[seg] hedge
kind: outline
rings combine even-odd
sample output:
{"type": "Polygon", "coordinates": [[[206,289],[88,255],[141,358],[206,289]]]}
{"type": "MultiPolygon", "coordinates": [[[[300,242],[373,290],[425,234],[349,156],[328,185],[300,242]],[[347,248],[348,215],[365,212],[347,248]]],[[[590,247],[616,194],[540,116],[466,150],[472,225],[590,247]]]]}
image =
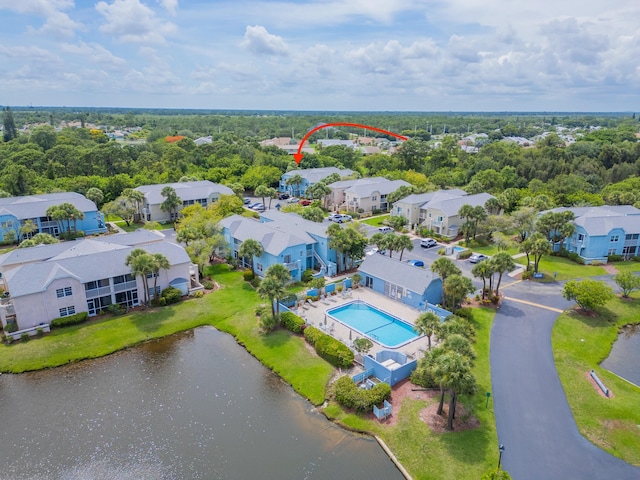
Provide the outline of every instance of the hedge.
{"type": "Polygon", "coordinates": [[[354,382],[351,377],[346,375],[339,378],[334,384],[334,391],[336,400],[345,407],[354,409],[361,412],[372,410],[374,405],[378,405],[391,396],[391,388],[388,383],[382,382],[376,384],[373,388],[368,390],[360,388],[354,382]]]}
{"type": "Polygon", "coordinates": [[[294,333],[302,333],[305,329],[305,321],[301,318],[291,312],[286,311],[281,313],[280,317],[282,326],[288,330],[292,331],[294,333]]]}
{"type": "Polygon", "coordinates": [[[304,336],[309,343],[314,346],[317,354],[333,365],[340,368],[348,368],[353,364],[354,358],[353,352],[346,346],[337,340],[330,336],[325,334],[316,328],[310,326],[304,329],[304,336]]]}
{"type": "Polygon", "coordinates": [[[161,298],[165,299],[165,304],[168,305],[178,303],[181,299],[182,293],[179,289],[170,286],[162,291],[161,298]]]}
{"type": "Polygon", "coordinates": [[[73,315],[62,317],[57,318],[52,320],[50,324],[51,328],[56,328],[74,325],[84,322],[89,318],[88,312],[80,312],[73,315]]]}

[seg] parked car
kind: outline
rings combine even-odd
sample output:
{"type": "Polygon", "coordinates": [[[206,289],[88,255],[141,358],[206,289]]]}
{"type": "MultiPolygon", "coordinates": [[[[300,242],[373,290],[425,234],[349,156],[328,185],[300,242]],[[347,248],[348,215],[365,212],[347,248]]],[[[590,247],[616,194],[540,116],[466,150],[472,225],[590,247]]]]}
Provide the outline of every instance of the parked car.
{"type": "Polygon", "coordinates": [[[243,200],[244,205],[249,205],[251,203],[251,199],[246,197],[243,200]]]}
{"type": "Polygon", "coordinates": [[[379,227],[378,230],[381,233],[391,233],[394,231],[393,228],[386,226],[382,226],[384,227],[379,227]]]}
{"type": "Polygon", "coordinates": [[[298,203],[299,201],[299,199],[295,197],[291,197],[287,199],[287,203],[298,203]]]}
{"type": "Polygon", "coordinates": [[[290,198],[290,195],[286,193],[279,193],[277,198],[280,200],[285,200],[290,198]]]}
{"type": "Polygon", "coordinates": [[[365,250],[365,255],[368,256],[372,255],[378,252],[379,249],[376,247],[372,247],[371,249],[365,250]]]}
{"type": "Polygon", "coordinates": [[[480,253],[473,253],[469,258],[470,263],[478,263],[485,260],[489,258],[488,256],[480,253]]]}
{"type": "Polygon", "coordinates": [[[263,211],[265,210],[265,206],[261,203],[257,203],[250,207],[250,208],[257,211],[263,211]]]}
{"type": "Polygon", "coordinates": [[[411,260],[407,260],[407,263],[410,265],[417,267],[424,267],[425,263],[421,260],[417,260],[413,259],[411,260]]]}
{"type": "Polygon", "coordinates": [[[342,214],[342,221],[344,222],[348,222],[352,220],[352,216],[347,214],[342,214]]]}
{"type": "Polygon", "coordinates": [[[425,238],[421,240],[420,245],[421,247],[426,248],[430,248],[438,245],[435,239],[431,238],[425,238]]]}
{"type": "Polygon", "coordinates": [[[352,220],[352,216],[346,214],[342,214],[336,213],[329,216],[328,219],[336,223],[342,223],[347,222],[352,220]]]}
{"type": "Polygon", "coordinates": [[[312,201],[307,199],[303,199],[299,201],[299,204],[305,206],[309,206],[312,202],[312,201]]]}
{"type": "Polygon", "coordinates": [[[264,205],[260,202],[255,202],[250,204],[249,205],[248,203],[247,208],[252,209],[260,205],[264,205]]]}

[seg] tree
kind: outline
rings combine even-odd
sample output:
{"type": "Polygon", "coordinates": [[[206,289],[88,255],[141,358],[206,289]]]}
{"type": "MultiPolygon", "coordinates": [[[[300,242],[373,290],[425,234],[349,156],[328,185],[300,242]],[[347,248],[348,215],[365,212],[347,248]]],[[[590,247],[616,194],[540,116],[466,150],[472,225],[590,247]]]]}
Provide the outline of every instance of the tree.
{"type": "MultiPolygon", "coordinates": [[[[34,246],[42,244],[49,244],[60,243],[57,239],[51,235],[46,233],[38,233],[31,238],[26,240],[25,240],[20,243],[19,248],[25,248],[34,246]]],[[[14,233],[12,231],[7,233],[14,233]]],[[[5,239],[6,241],[6,234],[5,239]]]]}
{"type": "Polygon", "coordinates": [[[312,185],[306,190],[305,195],[309,198],[318,200],[322,200],[322,204],[326,209],[326,200],[328,195],[331,194],[331,189],[323,182],[319,182],[312,185]]]}
{"type": "Polygon", "coordinates": [[[244,212],[243,201],[235,195],[229,195],[221,194],[216,202],[213,203],[209,208],[213,216],[221,219],[234,214],[240,214],[244,212]]]}
{"type": "Polygon", "coordinates": [[[614,297],[613,289],[604,282],[591,279],[586,279],[579,281],[575,280],[569,281],[565,284],[563,291],[563,296],[568,300],[574,300],[583,311],[591,311],[598,307],[603,306],[614,297]]]}
{"type": "Polygon", "coordinates": [[[1,182],[4,190],[11,194],[11,196],[23,196],[31,193],[34,181],[37,177],[37,173],[21,164],[10,164],[3,169],[2,178],[1,182]]]}
{"type": "Polygon", "coordinates": [[[131,268],[132,275],[135,277],[140,277],[142,278],[144,293],[144,304],[148,306],[149,300],[149,288],[147,275],[154,273],[156,266],[153,256],[141,249],[137,248],[130,252],[125,261],[125,265],[131,268]]]}
{"type": "Polygon", "coordinates": [[[36,223],[31,219],[27,219],[20,227],[19,231],[20,235],[20,238],[25,239],[29,239],[34,232],[38,230],[36,223]]]}
{"type": "Polygon", "coordinates": [[[636,290],[640,290],[640,276],[639,276],[632,272],[624,272],[616,275],[614,279],[617,285],[621,288],[623,297],[628,299],[632,292],[636,290]]]}
{"type": "Polygon", "coordinates": [[[575,217],[574,213],[568,210],[561,212],[549,212],[539,216],[535,224],[536,230],[541,233],[555,244],[560,244],[560,248],[566,238],[572,235],[575,230],[575,226],[572,222],[575,217]]]}
{"type": "Polygon", "coordinates": [[[449,258],[444,257],[440,257],[432,263],[431,267],[431,271],[439,275],[442,280],[443,284],[443,291],[442,300],[444,305],[445,299],[444,283],[450,275],[460,275],[461,271],[449,258]]]}
{"type": "Polygon", "coordinates": [[[410,237],[406,235],[397,235],[394,239],[394,248],[396,251],[400,251],[400,256],[399,260],[402,261],[402,257],[405,250],[412,251],[414,247],[413,243],[410,237]]]}
{"type": "Polygon", "coordinates": [[[450,308],[453,309],[467,296],[465,295],[472,293],[474,289],[471,279],[458,274],[455,274],[448,277],[443,283],[443,292],[445,295],[445,300],[449,300],[444,304],[448,303],[450,308]]]}
{"type": "Polygon", "coordinates": [[[170,216],[170,220],[175,220],[176,216],[176,211],[178,207],[182,205],[182,199],[178,195],[173,187],[169,186],[164,186],[160,194],[166,199],[160,204],[160,209],[164,212],[168,212],[170,216]]]}
{"type": "Polygon", "coordinates": [[[257,292],[263,299],[268,299],[271,304],[272,318],[277,319],[275,300],[283,297],[286,292],[282,283],[275,277],[265,277],[258,287],[257,292]]]}
{"type": "Polygon", "coordinates": [[[493,266],[490,261],[483,261],[478,263],[472,268],[471,272],[474,277],[481,278],[483,283],[482,294],[482,298],[484,301],[487,290],[486,281],[489,280],[489,291],[492,292],[492,279],[494,271],[493,266]]]}
{"type": "Polygon", "coordinates": [[[386,222],[389,226],[391,226],[394,230],[399,231],[407,224],[407,220],[405,217],[398,215],[392,215],[394,216],[390,216],[386,222]]]}
{"type": "Polygon", "coordinates": [[[289,178],[285,182],[286,186],[289,187],[290,192],[291,196],[299,195],[301,186],[305,181],[300,174],[295,174],[289,178]]]}
{"type": "Polygon", "coordinates": [[[539,264],[541,259],[544,254],[549,254],[551,251],[551,247],[547,239],[536,235],[532,237],[530,252],[533,256],[534,260],[534,272],[537,273],[539,268],[539,264]]]}
{"type": "Polygon", "coordinates": [[[499,252],[490,259],[489,261],[494,272],[498,274],[498,279],[496,284],[495,295],[498,296],[499,294],[499,289],[503,275],[506,272],[513,270],[516,266],[512,256],[505,252],[499,252]]]}
{"type": "Polygon", "coordinates": [[[254,266],[254,257],[260,257],[263,253],[263,248],[261,244],[256,240],[250,238],[244,241],[243,241],[239,248],[238,252],[238,256],[242,258],[249,258],[249,261],[252,273],[255,275],[254,266]]]}
{"type": "Polygon", "coordinates": [[[96,187],[90,187],[85,194],[86,198],[92,201],[96,204],[97,208],[101,208],[104,197],[103,191],[96,187]]]}
{"type": "Polygon", "coordinates": [[[442,322],[439,316],[434,313],[429,311],[421,314],[416,320],[414,329],[419,335],[423,335],[427,337],[428,341],[428,350],[431,350],[432,342],[432,336],[437,335],[440,328],[442,322]]]}
{"type": "MultiPolygon", "coordinates": [[[[136,214],[142,216],[142,212],[141,212],[144,199],[144,194],[142,191],[131,188],[126,188],[122,191],[122,195],[128,198],[133,201],[136,207],[136,214]]],[[[180,203],[181,205],[181,200],[180,203]]]]}
{"type": "MultiPolygon", "coordinates": [[[[364,255],[364,250],[368,242],[366,237],[360,232],[356,226],[350,225],[346,228],[342,228],[339,224],[333,223],[327,228],[327,233],[329,237],[329,241],[328,246],[340,253],[343,257],[343,266],[342,270],[348,266],[352,268],[356,259],[361,259],[364,255]]],[[[338,270],[341,267],[340,262],[338,262],[338,270]]]]}
{"type": "Polygon", "coordinates": [[[160,253],[156,253],[152,255],[151,254],[153,262],[153,274],[154,278],[153,295],[155,300],[157,293],[157,282],[160,270],[168,270],[171,268],[171,264],[166,256],[160,253]]]}
{"type": "Polygon", "coordinates": [[[134,220],[135,215],[138,211],[135,202],[130,198],[121,195],[114,200],[103,205],[102,210],[106,215],[113,215],[122,218],[129,227],[134,220]]]}
{"type": "Polygon", "coordinates": [[[357,338],[353,343],[354,349],[362,356],[366,355],[373,346],[373,342],[367,338],[357,338]]]}
{"type": "Polygon", "coordinates": [[[3,125],[4,129],[3,136],[4,141],[7,142],[17,137],[18,134],[12,112],[9,106],[2,109],[3,113],[3,125]]]}
{"type": "Polygon", "coordinates": [[[318,223],[322,223],[325,217],[325,213],[318,207],[314,207],[310,206],[305,208],[301,211],[300,216],[305,219],[318,223]]]}
{"type": "Polygon", "coordinates": [[[449,409],[447,423],[447,430],[453,430],[453,420],[455,416],[458,395],[463,394],[470,394],[474,393],[477,387],[475,378],[472,373],[470,361],[462,354],[450,351],[448,351],[441,355],[437,360],[433,370],[435,379],[444,391],[449,391],[450,395],[449,409]]]}
{"type": "Polygon", "coordinates": [[[464,204],[458,211],[458,217],[466,222],[463,223],[463,228],[465,236],[465,242],[469,243],[469,239],[473,231],[473,225],[474,207],[468,204],[464,204]]]}
{"type": "MultiPolygon", "coordinates": [[[[285,285],[291,281],[291,274],[287,267],[282,264],[278,263],[272,265],[268,267],[265,273],[265,277],[272,277],[276,279],[281,283],[285,285]]],[[[320,280],[324,281],[324,277],[320,280]]]]}
{"type": "Polygon", "coordinates": [[[254,190],[254,195],[262,198],[262,204],[265,205],[265,197],[269,197],[271,192],[270,191],[270,187],[269,187],[265,185],[260,185],[254,190]]]}
{"type": "Polygon", "coordinates": [[[57,135],[54,128],[50,125],[43,125],[34,129],[30,136],[29,141],[36,144],[44,151],[46,151],[52,148],[56,145],[57,135]]]}

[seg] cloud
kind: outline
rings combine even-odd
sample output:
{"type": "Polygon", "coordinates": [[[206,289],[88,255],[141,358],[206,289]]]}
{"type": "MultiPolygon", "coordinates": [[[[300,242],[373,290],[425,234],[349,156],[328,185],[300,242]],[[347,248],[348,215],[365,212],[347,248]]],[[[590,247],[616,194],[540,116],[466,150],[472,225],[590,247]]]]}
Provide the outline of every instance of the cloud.
{"type": "Polygon", "coordinates": [[[178,7],[178,0],[157,0],[171,15],[175,15],[178,7]]]}
{"type": "Polygon", "coordinates": [[[0,0],[0,10],[5,9],[23,15],[32,15],[45,18],[45,22],[39,29],[35,29],[29,25],[29,30],[58,38],[71,38],[75,35],[75,31],[83,27],[81,24],[71,19],[67,14],[62,11],[74,7],[74,0],[0,0]]]}
{"type": "Polygon", "coordinates": [[[87,61],[112,69],[119,70],[127,63],[125,59],[114,55],[111,52],[101,45],[92,42],[90,43],[80,42],[76,44],[71,44],[67,43],[60,45],[60,52],[83,56],[87,61]]]}
{"type": "Polygon", "coordinates": [[[164,21],[156,16],[155,12],[138,0],[115,0],[110,4],[102,0],[96,4],[95,9],[105,18],[106,23],[100,26],[100,31],[107,34],[112,34],[119,40],[126,43],[159,44],[166,43],[166,37],[176,31],[176,27],[173,23],[164,21]]]}
{"type": "Polygon", "coordinates": [[[254,54],[259,55],[264,55],[287,56],[289,51],[288,47],[282,38],[278,36],[270,34],[263,26],[255,25],[257,26],[247,26],[245,32],[244,39],[240,45],[254,54]]]}

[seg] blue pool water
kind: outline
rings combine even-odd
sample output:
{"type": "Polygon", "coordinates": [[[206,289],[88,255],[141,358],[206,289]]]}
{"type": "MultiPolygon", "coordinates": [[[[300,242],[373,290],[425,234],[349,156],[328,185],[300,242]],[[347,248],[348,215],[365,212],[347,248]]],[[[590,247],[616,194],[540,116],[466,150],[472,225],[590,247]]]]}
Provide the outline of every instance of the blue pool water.
{"type": "Polygon", "coordinates": [[[400,319],[384,312],[362,301],[356,301],[328,310],[327,314],[352,329],[389,348],[396,348],[412,340],[416,339],[419,336],[414,332],[413,327],[400,319]]]}
{"type": "Polygon", "coordinates": [[[460,252],[466,250],[466,248],[458,246],[454,246],[453,249],[456,252],[460,252]]]}

